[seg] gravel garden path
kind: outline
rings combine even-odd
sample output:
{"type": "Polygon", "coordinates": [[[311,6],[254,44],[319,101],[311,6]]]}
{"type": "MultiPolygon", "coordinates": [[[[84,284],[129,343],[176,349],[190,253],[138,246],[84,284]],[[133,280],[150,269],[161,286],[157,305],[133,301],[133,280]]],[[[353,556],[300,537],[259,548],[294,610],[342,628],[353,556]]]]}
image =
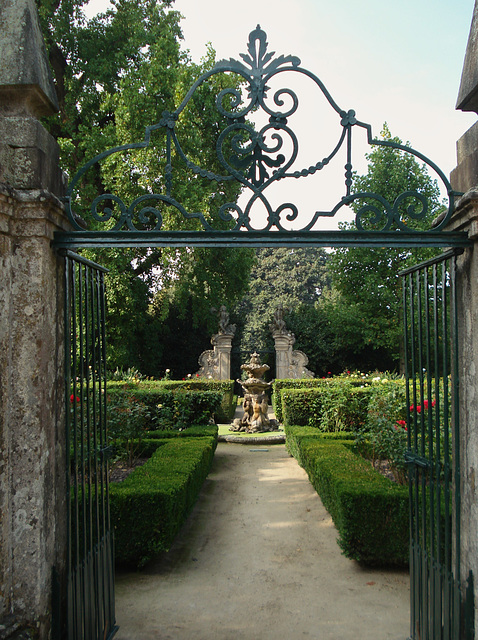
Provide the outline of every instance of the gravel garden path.
{"type": "Polygon", "coordinates": [[[306,639],[335,640],[405,640],[408,636],[409,598],[407,572],[401,571],[366,570],[342,556],[336,541],[336,529],[304,472],[281,444],[267,446],[219,443],[211,472],[204,485],[197,504],[170,552],[163,555],[141,572],[118,574],[116,607],[119,630],[116,640],[293,640],[306,639]]]}

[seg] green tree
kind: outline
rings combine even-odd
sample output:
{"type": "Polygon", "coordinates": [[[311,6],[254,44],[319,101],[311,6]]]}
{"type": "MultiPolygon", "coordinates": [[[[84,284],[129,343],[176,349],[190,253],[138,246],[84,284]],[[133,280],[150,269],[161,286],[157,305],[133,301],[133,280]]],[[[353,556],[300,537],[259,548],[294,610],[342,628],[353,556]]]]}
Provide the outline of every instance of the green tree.
{"type": "MultiPolygon", "coordinates": [[[[117,0],[111,9],[88,20],[82,10],[84,0],[37,0],[50,61],[59,98],[60,112],[45,123],[60,145],[62,165],[71,177],[86,162],[106,149],[142,140],[146,126],[156,123],[165,111],[174,111],[195,79],[214,65],[215,55],[211,48],[201,65],[195,65],[181,48],[180,14],[171,9],[172,2],[151,0],[117,0]]],[[[156,369],[152,357],[143,353],[153,330],[157,337],[158,323],[184,316],[187,312],[191,327],[214,326],[208,308],[221,303],[233,305],[246,289],[252,254],[250,250],[222,251],[218,250],[158,248],[147,250],[89,250],[87,256],[110,268],[108,300],[109,366],[127,366],[147,361],[151,370],[156,369]],[[152,300],[160,289],[163,309],[159,316],[152,300]]],[[[164,193],[164,178],[167,159],[165,136],[158,132],[153,138],[151,147],[134,153],[111,156],[101,167],[95,165],[84,177],[76,209],[80,214],[87,213],[91,202],[98,194],[114,193],[127,202],[145,193],[164,193]]],[[[216,95],[227,86],[239,87],[240,79],[222,74],[200,86],[177,123],[176,131],[184,152],[192,162],[218,173],[220,169],[215,152],[216,138],[226,122],[215,107],[216,95]]],[[[232,181],[218,184],[196,175],[187,175],[181,157],[173,153],[172,164],[177,177],[173,196],[191,212],[199,211],[225,229],[228,223],[218,219],[217,211],[223,203],[236,201],[240,188],[232,181]]],[[[184,221],[174,207],[163,207],[164,228],[193,228],[197,221],[184,221]]],[[[163,350],[156,348],[153,352],[159,355],[163,350]]]]}
{"type": "MultiPolygon", "coordinates": [[[[437,253],[436,249],[382,248],[353,247],[336,249],[330,259],[332,284],[340,295],[337,304],[348,309],[348,313],[342,313],[341,325],[337,329],[360,337],[360,345],[385,352],[398,366],[401,354],[402,325],[401,320],[401,285],[399,271],[437,253]]],[[[429,211],[425,218],[415,223],[415,228],[430,228],[432,220],[439,214],[442,207],[437,183],[430,177],[425,166],[418,163],[411,155],[390,147],[378,146],[367,156],[369,168],[364,176],[355,175],[353,186],[354,192],[370,192],[379,194],[392,204],[399,195],[406,191],[416,191],[426,197],[429,203],[429,211]]],[[[385,124],[382,134],[382,139],[400,143],[400,139],[393,138],[385,124]]],[[[353,208],[356,213],[368,200],[354,201],[353,208]]],[[[371,222],[366,226],[374,228],[371,222]]]]}
{"type": "MultiPolygon", "coordinates": [[[[327,267],[327,254],[322,248],[276,248],[256,249],[256,261],[251,273],[249,290],[235,309],[235,320],[238,325],[238,336],[241,350],[246,352],[257,350],[273,350],[273,341],[269,326],[273,319],[275,309],[280,303],[287,310],[286,323],[288,328],[294,331],[292,318],[296,318],[294,311],[300,304],[312,308],[328,285],[329,281],[327,267]]],[[[302,348],[301,335],[298,331],[296,347],[302,348]]]]}

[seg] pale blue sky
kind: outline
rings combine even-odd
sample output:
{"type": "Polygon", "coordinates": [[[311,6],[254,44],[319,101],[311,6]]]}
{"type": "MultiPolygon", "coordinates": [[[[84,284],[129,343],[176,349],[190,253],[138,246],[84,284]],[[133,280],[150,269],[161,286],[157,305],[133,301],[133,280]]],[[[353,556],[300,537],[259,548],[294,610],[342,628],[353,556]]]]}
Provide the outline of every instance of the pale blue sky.
{"type": "Polygon", "coordinates": [[[174,7],[186,17],[182,23],[185,42],[195,60],[205,53],[205,43],[210,41],[220,57],[234,57],[245,51],[248,34],[259,23],[267,33],[270,49],[283,54],[291,53],[300,57],[303,65],[318,75],[341,107],[355,109],[360,119],[371,123],[377,135],[384,121],[388,122],[393,134],[411,142],[413,146],[432,158],[448,174],[456,164],[455,141],[476,121],[476,116],[454,111],[473,10],[473,0],[337,0],[244,0],[230,4],[222,0],[176,0],[174,7]]]}
{"type": "MultiPolygon", "coordinates": [[[[314,72],[323,82],[341,108],[355,110],[359,119],[372,125],[374,135],[378,136],[383,123],[387,122],[393,135],[398,136],[431,159],[448,175],[456,164],[456,141],[477,119],[477,115],[456,111],[455,106],[474,5],[473,0],[285,0],[244,0],[233,2],[222,0],[176,0],[172,7],[183,14],[184,47],[189,49],[193,59],[198,62],[206,51],[206,43],[211,42],[219,58],[237,58],[246,51],[248,36],[258,23],[267,33],[270,52],[298,55],[304,67],[314,72]]],[[[325,154],[320,148],[321,134],[315,139],[308,133],[321,128],[314,110],[315,96],[306,92],[300,99],[311,104],[300,125],[312,160],[315,152],[320,160],[325,154]]],[[[91,0],[91,7],[105,7],[106,0],[91,0]]],[[[323,187],[317,186],[307,196],[308,200],[323,187]]]]}

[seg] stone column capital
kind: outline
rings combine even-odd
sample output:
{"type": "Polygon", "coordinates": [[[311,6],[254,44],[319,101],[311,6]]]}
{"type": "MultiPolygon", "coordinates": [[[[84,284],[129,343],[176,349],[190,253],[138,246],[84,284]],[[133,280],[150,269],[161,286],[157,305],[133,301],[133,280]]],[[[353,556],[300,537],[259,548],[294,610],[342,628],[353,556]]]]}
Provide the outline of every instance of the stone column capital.
{"type": "Polygon", "coordinates": [[[478,186],[469,190],[458,200],[455,211],[452,216],[449,223],[446,228],[447,231],[467,231],[469,239],[476,241],[478,238],[478,186]]]}

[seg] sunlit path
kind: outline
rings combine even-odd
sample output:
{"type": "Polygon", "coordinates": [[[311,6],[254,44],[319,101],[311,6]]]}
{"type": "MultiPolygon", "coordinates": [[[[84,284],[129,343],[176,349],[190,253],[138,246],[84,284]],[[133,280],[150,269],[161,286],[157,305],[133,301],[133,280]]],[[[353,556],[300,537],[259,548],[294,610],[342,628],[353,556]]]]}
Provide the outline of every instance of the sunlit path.
{"type": "Polygon", "coordinates": [[[316,638],[322,640],[404,640],[408,637],[409,597],[407,573],[365,570],[343,557],[337,544],[335,527],[304,472],[281,445],[255,447],[230,443],[219,444],[213,466],[194,511],[171,551],[141,573],[119,574],[117,578],[117,600],[118,640],[236,640],[316,638]]]}

